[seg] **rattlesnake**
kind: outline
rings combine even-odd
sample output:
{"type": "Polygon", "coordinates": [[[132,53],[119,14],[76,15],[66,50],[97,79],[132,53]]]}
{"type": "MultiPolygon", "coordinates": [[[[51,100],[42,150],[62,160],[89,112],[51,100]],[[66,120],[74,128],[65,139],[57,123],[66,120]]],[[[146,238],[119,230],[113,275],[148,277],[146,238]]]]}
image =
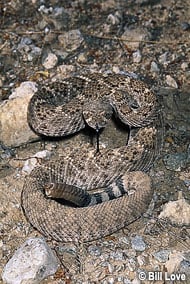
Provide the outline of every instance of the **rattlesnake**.
{"type": "Polygon", "coordinates": [[[90,145],[86,144],[74,149],[64,148],[64,155],[57,160],[44,163],[34,169],[30,175],[26,178],[22,193],[22,206],[26,216],[32,225],[45,235],[59,241],[90,241],[105,236],[114,232],[137,219],[147,208],[152,196],[152,190],[150,178],[144,171],[148,169],[157,155],[161,145],[162,127],[160,123],[160,115],[157,111],[157,101],[155,96],[144,83],[128,76],[120,75],[104,75],[95,73],[82,76],[75,76],[63,80],[45,84],[40,86],[38,91],[32,98],[28,107],[28,122],[32,129],[39,134],[49,136],[62,136],[74,133],[84,128],[87,124],[96,130],[105,127],[113,114],[130,127],[138,127],[136,135],[130,138],[128,144],[114,149],[101,149],[100,153],[96,153],[95,149],[90,145]]]}

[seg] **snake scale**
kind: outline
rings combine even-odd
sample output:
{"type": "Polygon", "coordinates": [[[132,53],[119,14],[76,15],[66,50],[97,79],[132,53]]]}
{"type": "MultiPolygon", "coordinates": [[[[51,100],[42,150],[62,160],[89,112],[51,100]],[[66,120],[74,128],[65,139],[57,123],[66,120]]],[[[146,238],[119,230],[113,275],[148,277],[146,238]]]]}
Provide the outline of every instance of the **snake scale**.
{"type": "Polygon", "coordinates": [[[99,153],[89,144],[74,148],[65,147],[63,156],[56,160],[45,162],[34,169],[25,181],[22,193],[22,207],[29,222],[43,234],[58,241],[68,242],[91,241],[108,235],[131,223],[141,216],[146,210],[152,197],[152,189],[150,177],[145,173],[149,168],[157,155],[161,146],[162,126],[156,97],[143,82],[126,75],[114,74],[107,75],[96,73],[85,75],[78,75],[53,82],[48,82],[40,85],[36,94],[32,97],[28,107],[28,123],[33,130],[40,135],[51,136],[65,136],[79,131],[87,125],[98,131],[106,126],[113,115],[131,128],[137,129],[136,134],[130,137],[127,145],[112,149],[101,149],[99,153]]]}

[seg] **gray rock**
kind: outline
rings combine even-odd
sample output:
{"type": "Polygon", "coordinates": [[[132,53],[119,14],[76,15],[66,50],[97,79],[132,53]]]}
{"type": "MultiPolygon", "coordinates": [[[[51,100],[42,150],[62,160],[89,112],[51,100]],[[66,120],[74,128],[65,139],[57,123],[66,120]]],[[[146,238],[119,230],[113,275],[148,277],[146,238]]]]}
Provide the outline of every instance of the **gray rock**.
{"type": "Polygon", "coordinates": [[[146,247],[146,245],[142,237],[137,235],[131,239],[132,247],[134,249],[137,251],[144,251],[146,247]]]}
{"type": "Polygon", "coordinates": [[[129,279],[125,277],[123,280],[123,283],[126,284],[132,284],[133,282],[129,280],[129,279]]]}
{"type": "Polygon", "coordinates": [[[114,251],[110,253],[110,258],[116,260],[120,261],[123,260],[124,260],[124,255],[122,251],[116,250],[118,251],[114,251]]]}
{"type": "Polygon", "coordinates": [[[153,255],[155,258],[156,259],[160,262],[163,263],[161,262],[166,262],[168,260],[169,256],[170,250],[163,250],[165,249],[161,250],[157,252],[153,253],[153,255]]]}
{"type": "Polygon", "coordinates": [[[150,71],[153,73],[159,73],[160,71],[160,70],[156,62],[154,60],[153,62],[152,60],[151,65],[150,71]]]}
{"type": "Polygon", "coordinates": [[[190,23],[186,22],[182,22],[184,23],[181,23],[181,27],[183,31],[185,31],[190,30],[190,23]]]}
{"type": "Polygon", "coordinates": [[[81,30],[71,30],[69,31],[64,33],[60,35],[59,36],[58,38],[59,42],[61,45],[65,50],[70,52],[73,51],[79,47],[84,39],[80,31],[81,30]]]}
{"type": "Polygon", "coordinates": [[[21,86],[16,89],[11,96],[12,99],[7,100],[0,104],[0,140],[4,145],[8,146],[13,147],[21,145],[25,143],[39,139],[37,135],[29,128],[27,121],[27,107],[30,99],[34,93],[34,89],[31,85],[31,82],[23,82],[21,86]]]}
{"type": "Polygon", "coordinates": [[[180,266],[178,272],[181,273],[185,273],[186,275],[187,277],[187,275],[190,276],[190,260],[187,260],[183,259],[185,260],[181,261],[180,266]]]}
{"type": "Polygon", "coordinates": [[[101,255],[101,251],[99,247],[97,246],[93,246],[93,245],[89,247],[88,250],[91,255],[96,256],[100,256],[101,255]]]}
{"type": "Polygon", "coordinates": [[[172,154],[169,154],[165,156],[164,156],[163,160],[165,165],[167,169],[175,171],[181,171],[182,168],[185,168],[187,163],[188,157],[187,153],[176,153],[172,154]]]}
{"type": "Polygon", "coordinates": [[[38,283],[48,276],[54,274],[57,270],[59,265],[56,257],[52,251],[46,243],[42,238],[30,238],[17,250],[13,256],[8,262],[4,268],[2,276],[3,281],[8,284],[21,284],[25,283],[30,284],[36,284],[38,283]]]}
{"type": "Polygon", "coordinates": [[[158,60],[160,64],[167,65],[169,63],[169,59],[168,58],[169,54],[170,53],[166,52],[162,54],[161,54],[158,59],[158,60]]]}
{"type": "Polygon", "coordinates": [[[26,62],[28,61],[31,62],[39,57],[41,54],[42,49],[38,47],[33,44],[31,39],[26,37],[23,37],[15,50],[18,50],[19,52],[22,56],[23,61],[26,62]]]}

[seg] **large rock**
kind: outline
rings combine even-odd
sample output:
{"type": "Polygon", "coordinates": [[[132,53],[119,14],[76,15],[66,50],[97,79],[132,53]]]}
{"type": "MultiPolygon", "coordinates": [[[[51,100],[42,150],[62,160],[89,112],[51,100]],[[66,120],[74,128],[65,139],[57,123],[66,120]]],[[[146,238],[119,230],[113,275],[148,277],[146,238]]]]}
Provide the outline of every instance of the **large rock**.
{"type": "Polygon", "coordinates": [[[186,200],[182,198],[176,201],[171,201],[164,205],[163,211],[160,213],[159,218],[168,219],[170,220],[172,224],[183,226],[184,225],[189,226],[190,224],[190,206],[186,201],[186,200]]]}
{"type": "Polygon", "coordinates": [[[122,34],[121,38],[124,42],[130,49],[134,50],[134,51],[139,49],[143,41],[149,40],[150,36],[149,32],[145,29],[141,28],[131,29],[127,28],[123,34],[122,34]]]}
{"type": "Polygon", "coordinates": [[[27,121],[27,107],[30,99],[33,95],[36,90],[32,82],[24,82],[18,87],[10,97],[10,99],[0,104],[0,140],[3,144],[7,146],[12,147],[18,146],[31,141],[38,139],[38,137],[29,127],[27,121]]]}
{"type": "Polygon", "coordinates": [[[4,268],[2,275],[3,281],[8,284],[21,284],[25,283],[30,284],[37,284],[45,278],[50,275],[54,274],[57,270],[59,265],[58,260],[53,252],[42,238],[30,238],[17,250],[13,256],[8,262],[4,268]]]}

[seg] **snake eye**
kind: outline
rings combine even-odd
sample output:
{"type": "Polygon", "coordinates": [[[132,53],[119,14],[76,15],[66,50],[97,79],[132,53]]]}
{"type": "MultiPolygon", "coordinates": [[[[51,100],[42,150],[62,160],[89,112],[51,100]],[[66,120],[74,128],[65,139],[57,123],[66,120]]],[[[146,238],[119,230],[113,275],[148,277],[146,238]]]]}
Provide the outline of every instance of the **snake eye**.
{"type": "Polygon", "coordinates": [[[139,108],[139,104],[138,103],[134,101],[134,103],[133,101],[130,105],[130,108],[134,109],[138,109],[139,108]]]}

